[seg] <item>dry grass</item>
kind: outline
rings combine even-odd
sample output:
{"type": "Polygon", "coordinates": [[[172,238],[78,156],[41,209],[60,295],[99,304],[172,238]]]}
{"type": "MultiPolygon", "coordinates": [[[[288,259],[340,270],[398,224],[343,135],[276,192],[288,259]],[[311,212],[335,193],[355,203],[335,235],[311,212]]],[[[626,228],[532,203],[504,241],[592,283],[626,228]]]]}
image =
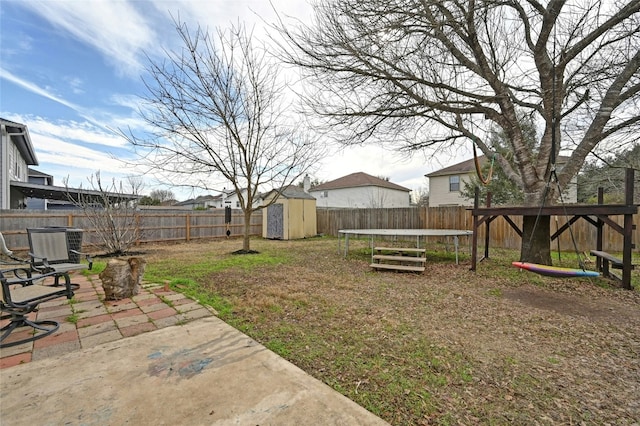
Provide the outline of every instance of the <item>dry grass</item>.
{"type": "Polygon", "coordinates": [[[508,266],[517,254],[495,252],[494,257],[479,264],[478,272],[470,272],[468,258],[456,266],[451,255],[441,251],[428,253],[427,269],[423,274],[375,272],[368,266],[367,241],[352,241],[351,255],[345,259],[338,254],[336,239],[315,239],[299,241],[252,241],[252,245],[261,255],[231,256],[239,241],[220,241],[146,247],[149,277],[176,279],[173,285],[182,290],[199,292],[222,306],[220,317],[327,384],[394,425],[425,424],[610,424],[623,425],[638,424],[640,409],[640,292],[609,288],[603,280],[543,278],[508,266]]]}

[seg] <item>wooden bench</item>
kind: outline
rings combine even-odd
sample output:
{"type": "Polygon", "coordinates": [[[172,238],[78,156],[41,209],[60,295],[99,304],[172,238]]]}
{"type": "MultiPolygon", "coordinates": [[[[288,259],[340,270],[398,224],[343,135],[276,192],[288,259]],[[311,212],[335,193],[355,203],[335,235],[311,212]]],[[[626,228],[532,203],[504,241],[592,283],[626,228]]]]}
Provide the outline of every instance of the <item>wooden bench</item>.
{"type": "Polygon", "coordinates": [[[375,247],[372,256],[372,262],[370,266],[375,269],[382,269],[403,271],[422,272],[425,270],[426,259],[425,256],[426,250],[417,248],[380,247],[375,247]]]}
{"type": "MultiPolygon", "coordinates": [[[[621,278],[611,272],[610,267],[611,265],[611,269],[623,269],[623,260],[620,259],[606,252],[597,250],[591,250],[590,253],[591,255],[596,257],[601,261],[602,265],[598,267],[604,277],[612,277],[620,280],[621,278]]],[[[633,265],[631,265],[631,269],[635,269],[633,265]]]]}

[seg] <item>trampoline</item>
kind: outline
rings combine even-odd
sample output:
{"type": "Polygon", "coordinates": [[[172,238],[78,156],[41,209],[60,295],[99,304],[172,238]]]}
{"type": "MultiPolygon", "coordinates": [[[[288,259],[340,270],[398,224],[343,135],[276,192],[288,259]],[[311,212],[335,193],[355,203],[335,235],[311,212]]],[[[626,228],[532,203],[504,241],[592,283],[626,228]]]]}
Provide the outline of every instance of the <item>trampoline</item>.
{"type": "Polygon", "coordinates": [[[396,237],[416,237],[416,247],[420,249],[420,239],[424,238],[426,246],[426,237],[440,237],[453,238],[456,260],[456,264],[458,264],[458,257],[459,237],[464,236],[472,236],[474,232],[467,230],[443,229],[347,229],[338,231],[338,251],[342,254],[341,237],[344,236],[345,245],[344,250],[344,256],[347,256],[349,249],[349,236],[354,235],[369,236],[370,240],[370,246],[373,253],[375,236],[396,237]]]}

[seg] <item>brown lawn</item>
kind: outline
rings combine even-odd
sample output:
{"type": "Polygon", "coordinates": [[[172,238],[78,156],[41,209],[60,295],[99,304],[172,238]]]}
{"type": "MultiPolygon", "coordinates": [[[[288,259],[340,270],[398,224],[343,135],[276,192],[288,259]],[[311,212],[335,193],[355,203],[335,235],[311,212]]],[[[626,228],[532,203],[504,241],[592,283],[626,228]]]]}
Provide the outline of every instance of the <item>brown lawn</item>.
{"type": "Polygon", "coordinates": [[[368,241],[351,241],[352,252],[346,259],[338,254],[336,239],[320,238],[297,241],[252,240],[252,248],[261,254],[237,256],[229,254],[242,246],[238,240],[145,246],[149,279],[170,279],[177,290],[196,292],[214,302],[223,319],[393,425],[428,424],[594,424],[637,425],[640,418],[640,298],[638,270],[634,272],[635,291],[627,291],[613,287],[604,279],[550,279],[509,267],[518,253],[494,251],[493,257],[480,263],[477,272],[470,272],[468,254],[458,266],[442,246],[431,247],[425,273],[374,272],[369,266],[368,241]]]}

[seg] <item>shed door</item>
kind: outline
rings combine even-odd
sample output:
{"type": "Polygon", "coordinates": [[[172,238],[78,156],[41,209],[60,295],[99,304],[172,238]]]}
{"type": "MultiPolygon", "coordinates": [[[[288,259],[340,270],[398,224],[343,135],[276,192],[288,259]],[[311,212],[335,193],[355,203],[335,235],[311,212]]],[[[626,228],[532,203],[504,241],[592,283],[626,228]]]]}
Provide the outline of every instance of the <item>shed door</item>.
{"type": "Polygon", "coordinates": [[[273,204],[267,208],[267,238],[272,239],[283,239],[283,204],[273,204]]]}

